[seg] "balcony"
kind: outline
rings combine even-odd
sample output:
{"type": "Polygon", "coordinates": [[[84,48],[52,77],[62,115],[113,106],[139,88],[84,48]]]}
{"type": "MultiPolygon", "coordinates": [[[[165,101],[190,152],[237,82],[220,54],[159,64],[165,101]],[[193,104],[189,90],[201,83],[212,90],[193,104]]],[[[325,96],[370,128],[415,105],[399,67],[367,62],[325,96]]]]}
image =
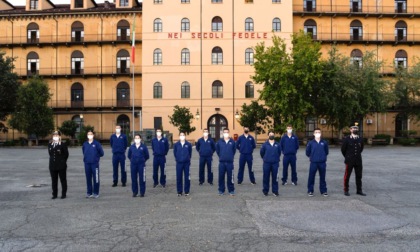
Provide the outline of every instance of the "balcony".
{"type": "MultiPolygon", "coordinates": [[[[59,111],[63,112],[67,111],[70,113],[76,111],[90,111],[88,110],[95,111],[102,110],[121,111],[125,111],[132,110],[132,102],[133,104],[132,98],[128,100],[106,99],[98,99],[92,100],[86,99],[82,101],[72,101],[69,99],[67,100],[57,100],[53,97],[49,104],[52,109],[57,112],[59,111]]],[[[140,97],[135,97],[134,103],[137,110],[141,105],[141,101],[140,97]]],[[[68,97],[70,98],[70,90],[67,91],[69,92],[68,97]]],[[[50,91],[54,94],[54,89],[50,91]]]]}
{"type": "MultiPolygon", "coordinates": [[[[344,43],[353,44],[351,43],[360,44],[390,44],[394,45],[401,44],[411,45],[420,44],[420,34],[408,34],[407,36],[395,35],[395,33],[370,33],[356,34],[356,35],[352,33],[322,32],[321,27],[318,27],[319,32],[312,38],[322,43],[344,43]]],[[[328,26],[327,30],[331,29],[328,26]]]]}
{"type": "MultiPolygon", "coordinates": [[[[42,68],[42,67],[37,70],[29,70],[25,68],[15,68],[14,70],[17,75],[24,79],[25,79],[34,75],[38,75],[47,78],[86,78],[93,77],[97,78],[106,77],[117,77],[132,76],[132,70],[128,68],[122,69],[115,66],[90,67],[85,67],[82,69],[73,69],[69,66],[67,67],[61,67],[42,68]]],[[[135,73],[134,72],[135,76],[141,76],[142,74],[137,66],[135,73]]],[[[42,66],[42,59],[40,62],[40,66],[42,66]]]]}

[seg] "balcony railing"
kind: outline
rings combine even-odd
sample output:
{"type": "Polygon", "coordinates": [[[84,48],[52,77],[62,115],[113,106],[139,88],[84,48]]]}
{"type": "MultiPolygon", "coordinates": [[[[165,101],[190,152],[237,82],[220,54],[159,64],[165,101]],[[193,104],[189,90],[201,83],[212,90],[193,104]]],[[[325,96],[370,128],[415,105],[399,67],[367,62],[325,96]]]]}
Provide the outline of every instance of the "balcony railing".
{"type": "MultiPolygon", "coordinates": [[[[30,69],[22,68],[15,68],[14,70],[17,75],[22,76],[31,76],[35,75],[57,77],[61,76],[64,77],[75,77],[80,76],[82,77],[86,75],[120,75],[125,76],[125,75],[129,76],[132,72],[131,68],[121,69],[115,66],[91,67],[86,67],[82,69],[73,69],[69,66],[67,67],[60,67],[58,68],[54,67],[48,68],[44,68],[40,67],[39,70],[34,71],[30,69]]],[[[140,69],[141,68],[137,68],[135,72],[136,75],[141,74],[140,69]]],[[[40,60],[40,64],[42,67],[42,60],[40,60]]]]}
{"type": "Polygon", "coordinates": [[[331,5],[330,4],[324,5],[316,4],[318,5],[309,6],[300,4],[293,5],[293,12],[311,12],[320,13],[318,12],[327,13],[364,13],[397,14],[416,14],[420,13],[420,5],[406,6],[406,7],[391,5],[367,5],[363,4],[363,5],[357,8],[353,8],[347,4],[343,5],[339,5],[335,4],[331,5]]]}
{"type": "MultiPolygon", "coordinates": [[[[409,44],[416,43],[420,43],[420,34],[408,34],[405,36],[399,36],[394,33],[378,33],[374,32],[372,33],[368,33],[364,32],[364,33],[354,37],[352,33],[347,33],[325,32],[319,31],[313,38],[314,40],[323,41],[357,42],[358,41],[362,42],[377,43],[390,43],[388,44],[400,43],[400,42],[409,44]]],[[[318,25],[318,30],[321,30],[319,26],[318,25]]],[[[331,29],[329,27],[325,29],[331,29]]]]}
{"type": "MultiPolygon", "coordinates": [[[[76,41],[74,36],[72,38],[70,33],[66,35],[42,35],[42,29],[40,30],[40,34],[39,38],[28,38],[27,35],[26,27],[21,29],[17,28],[13,31],[14,36],[11,36],[10,28],[8,27],[9,33],[0,35],[0,46],[20,45],[24,45],[29,46],[29,45],[50,44],[54,44],[58,43],[67,45],[76,44],[101,43],[99,42],[108,43],[130,43],[132,38],[131,36],[117,36],[117,33],[109,34],[84,34],[84,37],[80,37],[80,41],[76,41]]],[[[136,41],[141,43],[141,34],[140,32],[136,34],[136,41]]]]}
{"type": "MultiPolygon", "coordinates": [[[[130,100],[126,100],[108,99],[98,99],[92,100],[86,99],[81,101],[61,100],[57,100],[53,97],[50,101],[48,105],[54,109],[69,110],[75,110],[96,109],[100,108],[117,109],[121,109],[128,110],[132,109],[132,97],[130,100]]],[[[135,102],[134,100],[135,107],[141,106],[141,101],[140,97],[135,97],[135,102]]],[[[68,97],[70,98],[70,94],[68,97]]]]}

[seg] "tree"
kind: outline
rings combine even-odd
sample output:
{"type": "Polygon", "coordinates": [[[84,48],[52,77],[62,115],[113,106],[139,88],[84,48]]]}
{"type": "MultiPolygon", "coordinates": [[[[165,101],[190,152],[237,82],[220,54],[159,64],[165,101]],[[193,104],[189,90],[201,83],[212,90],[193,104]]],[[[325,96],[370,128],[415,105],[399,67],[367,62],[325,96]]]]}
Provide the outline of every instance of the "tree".
{"type": "Polygon", "coordinates": [[[48,103],[51,98],[48,87],[44,80],[37,76],[30,79],[27,84],[19,86],[16,109],[8,123],[14,128],[29,135],[34,135],[36,140],[36,145],[38,145],[38,139],[45,137],[54,129],[54,126],[52,110],[48,107],[48,103]]]}
{"type": "MultiPolygon", "coordinates": [[[[16,106],[18,89],[20,85],[17,74],[12,72],[14,68],[13,63],[14,59],[9,57],[4,57],[5,53],[0,51],[0,121],[6,121],[7,117],[14,112],[16,106]]],[[[0,122],[0,131],[5,133],[8,131],[8,127],[4,123],[0,122]]]]}
{"type": "MultiPolygon", "coordinates": [[[[78,141],[79,145],[83,145],[83,144],[87,139],[87,132],[90,131],[94,132],[94,127],[90,125],[83,125],[83,127],[82,127],[80,132],[77,138],[78,138],[78,141]]],[[[96,135],[95,133],[95,137],[96,139],[96,135]]]]}
{"type": "Polygon", "coordinates": [[[170,120],[170,123],[176,127],[177,127],[179,132],[184,132],[188,135],[196,129],[195,127],[191,127],[191,124],[194,117],[189,108],[184,107],[180,107],[176,105],[173,110],[175,112],[171,115],[173,116],[168,116],[170,120]]]}
{"type": "Polygon", "coordinates": [[[271,123],[270,118],[269,120],[270,114],[267,108],[260,104],[256,101],[252,101],[251,104],[248,105],[244,103],[242,106],[241,115],[239,120],[239,124],[244,127],[248,127],[251,132],[255,132],[256,140],[259,133],[265,133],[264,129],[267,125],[271,123]]]}
{"type": "Polygon", "coordinates": [[[321,47],[319,43],[313,41],[309,35],[306,35],[302,32],[292,35],[292,41],[293,47],[290,53],[287,51],[285,41],[276,36],[272,38],[273,45],[267,48],[263,42],[258,44],[255,48],[255,52],[254,57],[256,61],[254,64],[255,74],[252,78],[257,84],[263,84],[264,86],[260,93],[260,98],[270,110],[273,115],[274,125],[274,131],[279,132],[285,128],[287,124],[292,123],[296,129],[303,129],[305,126],[305,117],[314,113],[314,107],[312,104],[314,97],[312,95],[313,89],[320,82],[322,75],[320,59],[321,55],[320,51],[321,47]]]}
{"type": "Polygon", "coordinates": [[[75,136],[77,129],[79,126],[75,121],[71,120],[68,120],[63,122],[61,127],[57,128],[61,131],[61,133],[67,136],[69,136],[73,139],[75,136]]]}
{"type": "Polygon", "coordinates": [[[327,124],[332,126],[341,132],[342,129],[349,126],[355,122],[355,120],[361,119],[368,114],[377,111],[384,111],[389,100],[387,94],[388,84],[380,75],[380,70],[382,63],[377,61],[375,55],[371,52],[366,52],[360,61],[355,61],[340,55],[334,47],[329,53],[329,58],[323,62],[322,81],[315,90],[314,95],[316,98],[316,103],[314,100],[315,114],[318,116],[327,118],[327,124]]]}
{"type": "Polygon", "coordinates": [[[393,92],[395,99],[394,103],[396,108],[409,118],[415,121],[420,121],[420,63],[417,58],[416,60],[412,60],[416,63],[409,69],[402,68],[397,70],[395,85],[393,92]]]}

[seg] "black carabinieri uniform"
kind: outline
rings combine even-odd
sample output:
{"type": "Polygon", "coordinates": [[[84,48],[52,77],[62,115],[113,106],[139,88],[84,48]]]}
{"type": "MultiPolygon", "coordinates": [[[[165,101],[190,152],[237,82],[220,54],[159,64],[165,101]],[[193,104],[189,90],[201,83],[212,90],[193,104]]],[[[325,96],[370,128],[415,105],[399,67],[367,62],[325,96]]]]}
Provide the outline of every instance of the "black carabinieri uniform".
{"type": "Polygon", "coordinates": [[[357,192],[362,192],[362,173],[363,169],[362,160],[362,156],[361,154],[363,150],[364,146],[363,139],[356,135],[350,135],[344,139],[341,149],[341,151],[345,159],[344,164],[345,162],[346,166],[344,177],[344,192],[349,192],[349,180],[353,169],[354,169],[356,178],[356,182],[357,192]]]}
{"type": "Polygon", "coordinates": [[[66,174],[67,166],[67,160],[69,155],[67,145],[64,143],[53,143],[48,144],[48,150],[50,158],[49,164],[49,168],[51,176],[52,182],[52,192],[53,198],[57,198],[58,188],[58,178],[60,178],[61,185],[62,189],[62,198],[66,198],[67,186],[66,174]]]}

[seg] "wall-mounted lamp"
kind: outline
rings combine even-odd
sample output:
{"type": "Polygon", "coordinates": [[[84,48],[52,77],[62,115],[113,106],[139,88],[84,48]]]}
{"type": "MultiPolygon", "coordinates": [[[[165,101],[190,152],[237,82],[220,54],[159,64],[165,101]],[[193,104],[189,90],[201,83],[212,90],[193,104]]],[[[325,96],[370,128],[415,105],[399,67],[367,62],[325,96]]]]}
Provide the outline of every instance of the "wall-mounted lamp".
{"type": "Polygon", "coordinates": [[[373,122],[373,120],[371,119],[367,119],[366,121],[367,125],[371,125],[373,122]]]}
{"type": "Polygon", "coordinates": [[[195,116],[195,117],[197,121],[200,117],[199,109],[198,108],[195,116]]]}
{"type": "Polygon", "coordinates": [[[79,115],[80,119],[83,119],[84,115],[83,117],[83,114],[81,114],[79,115]]]}
{"type": "Polygon", "coordinates": [[[237,108],[235,114],[235,119],[239,119],[240,117],[240,115],[237,108]]]}
{"type": "Polygon", "coordinates": [[[321,118],[320,120],[320,124],[323,125],[325,125],[327,123],[326,120],[327,119],[321,118]]]}

